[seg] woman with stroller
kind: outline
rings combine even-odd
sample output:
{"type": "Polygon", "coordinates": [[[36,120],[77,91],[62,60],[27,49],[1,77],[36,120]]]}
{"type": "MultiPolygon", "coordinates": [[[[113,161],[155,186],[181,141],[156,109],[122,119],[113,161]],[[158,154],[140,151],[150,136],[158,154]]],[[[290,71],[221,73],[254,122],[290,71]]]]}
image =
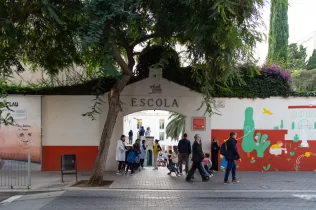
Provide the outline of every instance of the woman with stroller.
{"type": "Polygon", "coordinates": [[[178,148],[174,147],[173,146],[174,152],[171,150],[169,150],[168,160],[168,164],[167,166],[169,170],[168,176],[169,174],[170,176],[172,172],[176,173],[177,176],[179,176],[178,163],[178,154],[177,149],[178,148]]]}
{"type": "Polygon", "coordinates": [[[134,172],[134,167],[135,169],[134,163],[135,165],[136,159],[137,147],[135,143],[132,148],[130,150],[127,157],[127,165],[125,173],[126,175],[128,172],[128,170],[131,170],[131,176],[134,172]]]}

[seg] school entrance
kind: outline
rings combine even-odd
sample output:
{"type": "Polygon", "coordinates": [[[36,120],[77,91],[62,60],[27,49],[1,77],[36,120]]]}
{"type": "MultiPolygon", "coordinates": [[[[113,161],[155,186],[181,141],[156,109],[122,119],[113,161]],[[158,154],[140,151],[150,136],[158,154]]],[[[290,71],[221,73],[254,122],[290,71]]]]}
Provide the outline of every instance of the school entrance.
{"type": "MultiPolygon", "coordinates": [[[[146,110],[162,110],[181,114],[181,115],[186,116],[185,121],[185,131],[188,135],[190,140],[193,141],[193,136],[197,133],[201,135],[203,144],[202,143],[204,151],[210,151],[210,134],[211,126],[209,117],[204,117],[205,108],[198,110],[203,101],[202,95],[185,87],[163,78],[161,69],[149,69],[149,77],[125,87],[121,95],[122,107],[123,111],[118,116],[111,140],[106,166],[106,170],[111,171],[115,171],[117,167],[115,159],[116,144],[119,138],[123,134],[128,136],[128,132],[124,128],[124,117],[130,114],[146,110]],[[202,123],[201,127],[192,126],[195,119],[199,119],[202,123]]],[[[152,166],[152,155],[148,155],[145,163],[152,166]]],[[[148,153],[152,153],[151,148],[148,146],[148,153]]],[[[103,112],[103,113],[107,113],[108,106],[103,112]]],[[[154,136],[154,138],[159,139],[159,136],[154,136]]],[[[105,118],[107,116],[103,115],[101,117],[105,118]]],[[[104,123],[106,119],[102,119],[104,123]]]]}

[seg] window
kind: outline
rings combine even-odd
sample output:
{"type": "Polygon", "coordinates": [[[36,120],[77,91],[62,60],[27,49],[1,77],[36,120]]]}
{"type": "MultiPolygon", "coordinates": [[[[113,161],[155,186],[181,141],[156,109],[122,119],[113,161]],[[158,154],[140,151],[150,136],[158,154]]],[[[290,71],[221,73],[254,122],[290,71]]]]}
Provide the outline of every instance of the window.
{"type": "Polygon", "coordinates": [[[160,119],[159,122],[159,129],[162,130],[165,128],[164,123],[165,120],[164,119],[160,119]]]}
{"type": "Polygon", "coordinates": [[[165,133],[163,132],[159,132],[159,140],[164,140],[165,133]]]}
{"type": "Polygon", "coordinates": [[[137,119],[137,129],[140,129],[142,125],[142,119],[137,119]]]}

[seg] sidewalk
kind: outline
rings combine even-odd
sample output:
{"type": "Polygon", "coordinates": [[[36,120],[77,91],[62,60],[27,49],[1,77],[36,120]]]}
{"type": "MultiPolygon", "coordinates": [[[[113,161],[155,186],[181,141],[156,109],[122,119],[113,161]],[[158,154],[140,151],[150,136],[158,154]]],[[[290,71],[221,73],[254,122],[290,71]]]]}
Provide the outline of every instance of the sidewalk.
{"type": "MultiPolygon", "coordinates": [[[[185,180],[185,176],[177,177],[174,175],[168,177],[166,168],[160,168],[156,171],[153,171],[152,168],[148,168],[140,172],[136,172],[133,176],[127,175],[118,176],[113,172],[107,172],[103,175],[105,180],[115,181],[110,185],[109,189],[119,189],[126,190],[131,189],[154,190],[307,190],[316,190],[315,186],[316,186],[315,172],[239,172],[237,173],[240,184],[223,185],[223,172],[219,172],[214,175],[209,182],[202,182],[200,177],[196,173],[194,183],[187,183],[185,180]]],[[[75,183],[75,175],[68,175],[64,176],[64,183],[61,183],[61,177],[60,172],[44,172],[36,171],[32,173],[32,185],[30,191],[24,188],[16,189],[0,188],[0,192],[13,193],[18,192],[27,193],[44,192],[51,191],[84,189],[82,188],[71,188],[69,187],[75,183]]],[[[83,180],[88,180],[91,172],[78,172],[78,181],[83,180]]]]}

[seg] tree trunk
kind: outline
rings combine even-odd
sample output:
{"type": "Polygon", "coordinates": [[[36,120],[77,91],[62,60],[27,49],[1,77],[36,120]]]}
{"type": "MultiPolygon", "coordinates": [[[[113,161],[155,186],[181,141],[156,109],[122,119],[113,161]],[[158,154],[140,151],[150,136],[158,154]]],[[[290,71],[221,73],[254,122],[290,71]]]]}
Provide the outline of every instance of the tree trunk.
{"type": "Polygon", "coordinates": [[[89,180],[89,185],[94,186],[100,185],[103,180],[103,174],[105,167],[106,159],[108,155],[108,151],[110,144],[112,135],[116,121],[118,115],[121,110],[120,97],[120,93],[127,84],[131,77],[131,76],[125,74],[115,85],[111,90],[108,95],[109,107],[105,124],[103,129],[99,146],[98,152],[92,174],[89,180]]]}

